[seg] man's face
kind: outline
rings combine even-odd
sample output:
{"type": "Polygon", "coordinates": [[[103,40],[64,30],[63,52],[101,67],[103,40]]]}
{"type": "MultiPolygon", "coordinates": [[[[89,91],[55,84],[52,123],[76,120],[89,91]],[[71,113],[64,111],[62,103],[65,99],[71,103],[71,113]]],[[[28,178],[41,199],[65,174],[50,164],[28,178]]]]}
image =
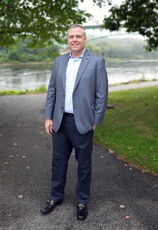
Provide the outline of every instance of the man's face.
{"type": "Polygon", "coordinates": [[[72,53],[76,53],[79,54],[83,51],[86,41],[86,37],[84,33],[84,30],[83,29],[79,27],[74,27],[76,28],[70,28],[68,31],[68,45],[72,53]]]}

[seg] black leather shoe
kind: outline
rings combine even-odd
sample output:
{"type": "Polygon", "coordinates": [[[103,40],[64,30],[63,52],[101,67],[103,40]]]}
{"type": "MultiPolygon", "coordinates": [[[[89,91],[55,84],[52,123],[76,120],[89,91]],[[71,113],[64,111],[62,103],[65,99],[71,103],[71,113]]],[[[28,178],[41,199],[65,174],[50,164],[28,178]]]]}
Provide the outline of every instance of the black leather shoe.
{"type": "Polygon", "coordinates": [[[77,219],[80,220],[85,220],[87,218],[88,214],[88,209],[87,204],[77,204],[77,219]]]}
{"type": "Polygon", "coordinates": [[[57,201],[52,200],[48,200],[41,208],[40,213],[41,211],[41,214],[45,215],[46,214],[50,214],[48,213],[52,212],[55,207],[63,202],[63,200],[57,201]]]}

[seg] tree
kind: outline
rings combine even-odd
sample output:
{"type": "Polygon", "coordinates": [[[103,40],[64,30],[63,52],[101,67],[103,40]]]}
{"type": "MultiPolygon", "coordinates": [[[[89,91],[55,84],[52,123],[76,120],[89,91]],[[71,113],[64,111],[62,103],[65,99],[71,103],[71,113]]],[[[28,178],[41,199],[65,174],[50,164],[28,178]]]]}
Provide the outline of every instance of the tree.
{"type": "MultiPolygon", "coordinates": [[[[18,39],[22,39],[29,38],[30,42],[30,45],[35,46],[35,45],[44,46],[52,43],[52,40],[59,42],[63,41],[64,39],[65,32],[70,24],[75,23],[81,24],[87,20],[85,19],[91,15],[82,10],[78,9],[79,2],[83,2],[85,0],[0,0],[0,46],[6,47],[15,43],[18,39]]],[[[100,6],[105,0],[93,0],[93,2],[100,6]]]]}
{"type": "MultiPolygon", "coordinates": [[[[48,62],[52,62],[53,59],[55,59],[55,57],[59,55],[59,46],[56,45],[52,43],[51,45],[46,47],[40,48],[29,48],[27,44],[28,44],[29,40],[28,42],[26,38],[25,40],[17,42],[14,46],[13,44],[8,50],[6,47],[6,56],[5,60],[13,62],[15,61],[26,62],[32,62],[41,61],[48,62]]],[[[4,59],[2,57],[2,61],[0,58],[0,62],[3,62],[4,59]]],[[[3,49],[1,53],[0,51],[0,54],[3,53],[3,49]]]]}
{"type": "Polygon", "coordinates": [[[19,39],[25,39],[26,37],[30,39],[32,45],[38,44],[43,46],[53,40],[60,42],[63,40],[64,33],[68,27],[72,23],[83,23],[89,15],[82,10],[78,10],[78,0],[0,0],[0,38],[0,46],[7,46],[15,43],[19,39]]]}
{"type": "Polygon", "coordinates": [[[148,51],[155,50],[158,48],[158,4],[157,0],[126,0],[119,6],[111,6],[110,11],[110,16],[104,18],[104,23],[103,27],[110,30],[111,31],[117,31],[122,27],[126,28],[127,32],[138,32],[142,35],[147,37],[147,45],[146,47],[148,51]]]}
{"type": "MultiPolygon", "coordinates": [[[[70,24],[75,23],[83,23],[91,15],[78,8],[79,2],[83,2],[85,0],[0,0],[0,46],[7,46],[13,44],[19,39],[29,38],[30,42],[32,46],[38,45],[43,46],[52,43],[52,39],[58,42],[64,41],[65,32],[70,24]]],[[[105,2],[110,5],[110,16],[104,18],[103,27],[112,31],[116,31],[123,27],[126,28],[127,32],[138,32],[142,35],[147,37],[147,49],[151,51],[158,48],[158,28],[157,24],[158,20],[158,5],[157,0],[126,0],[119,6],[111,6],[111,0],[94,0],[92,1],[104,9],[105,2]]]]}

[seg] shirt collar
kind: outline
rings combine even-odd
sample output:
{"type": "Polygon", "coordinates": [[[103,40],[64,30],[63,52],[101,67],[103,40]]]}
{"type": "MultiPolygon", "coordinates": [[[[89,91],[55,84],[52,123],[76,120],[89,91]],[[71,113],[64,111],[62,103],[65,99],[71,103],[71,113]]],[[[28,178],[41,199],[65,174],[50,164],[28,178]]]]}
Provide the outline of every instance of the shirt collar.
{"type": "Polygon", "coordinates": [[[70,58],[77,59],[81,59],[83,56],[86,49],[85,47],[82,53],[79,57],[73,57],[71,51],[69,57],[70,58]]]}

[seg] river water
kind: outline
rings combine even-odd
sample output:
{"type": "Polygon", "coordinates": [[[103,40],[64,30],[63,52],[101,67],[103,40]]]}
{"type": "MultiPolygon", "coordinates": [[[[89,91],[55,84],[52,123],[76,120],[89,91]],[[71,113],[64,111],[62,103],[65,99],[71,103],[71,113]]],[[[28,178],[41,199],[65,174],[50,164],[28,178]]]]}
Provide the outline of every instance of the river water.
{"type": "MultiPolygon", "coordinates": [[[[0,65],[0,90],[9,90],[35,89],[43,85],[47,86],[50,78],[52,65],[50,64],[41,64],[37,65],[10,65],[6,66],[0,65]]],[[[114,62],[110,62],[106,63],[106,66],[108,74],[109,84],[119,83],[123,82],[127,82],[131,80],[137,80],[143,78],[147,80],[158,79],[158,60],[132,60],[128,61],[114,62]]]]}

